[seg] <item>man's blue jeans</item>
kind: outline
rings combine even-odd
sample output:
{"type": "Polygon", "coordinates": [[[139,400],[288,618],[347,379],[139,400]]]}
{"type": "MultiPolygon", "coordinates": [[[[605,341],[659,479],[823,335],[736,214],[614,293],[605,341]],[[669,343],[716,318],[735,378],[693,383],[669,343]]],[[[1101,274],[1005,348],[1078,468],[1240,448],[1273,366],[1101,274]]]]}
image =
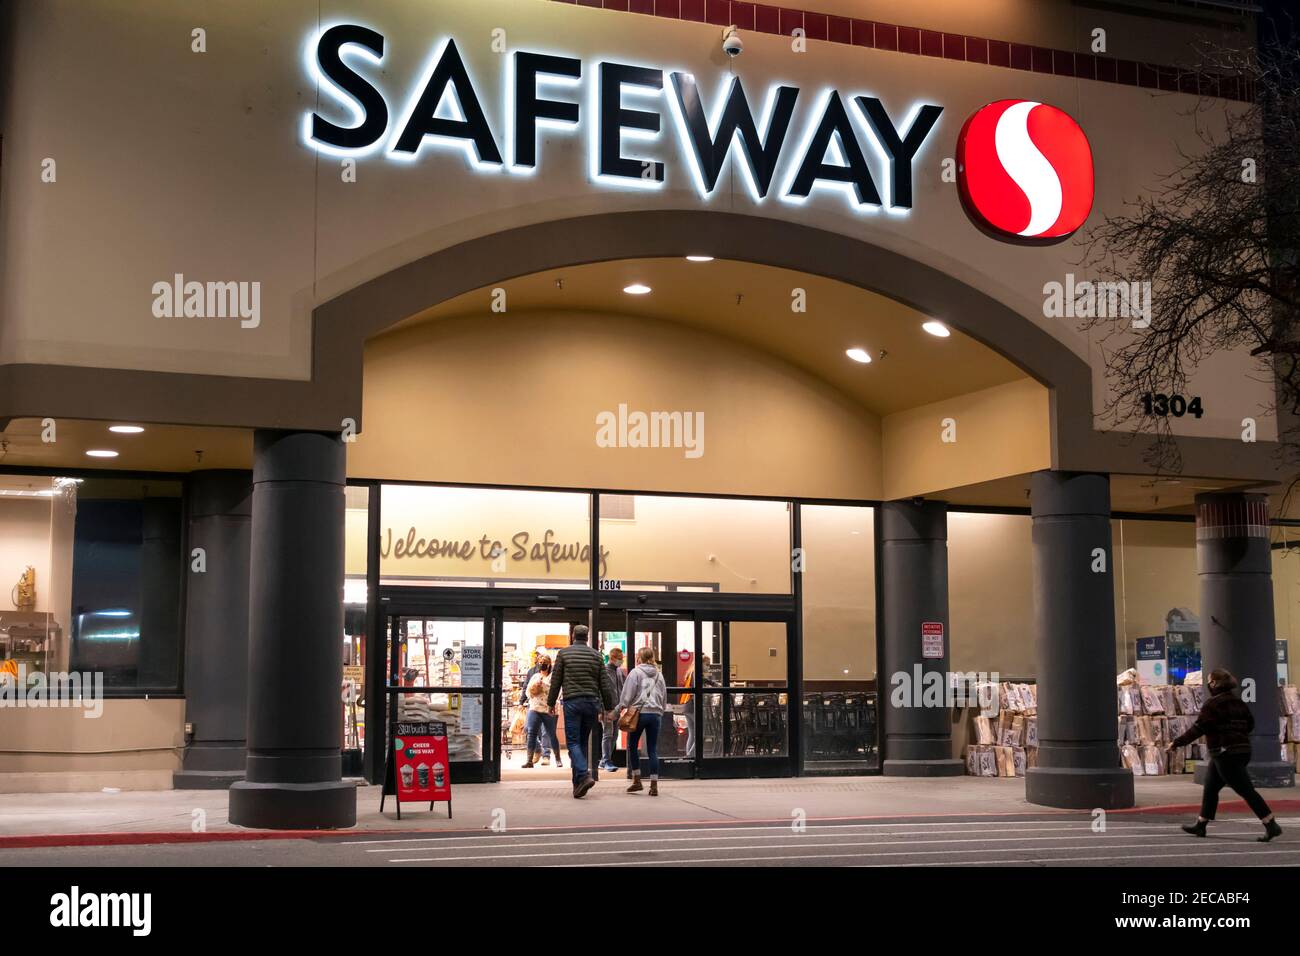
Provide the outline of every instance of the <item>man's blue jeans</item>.
{"type": "Polygon", "coordinates": [[[591,736],[598,722],[601,711],[601,702],[595,697],[580,697],[575,699],[565,699],[564,704],[565,730],[566,744],[570,757],[572,772],[572,779],[575,784],[589,774],[589,762],[591,736]]]}

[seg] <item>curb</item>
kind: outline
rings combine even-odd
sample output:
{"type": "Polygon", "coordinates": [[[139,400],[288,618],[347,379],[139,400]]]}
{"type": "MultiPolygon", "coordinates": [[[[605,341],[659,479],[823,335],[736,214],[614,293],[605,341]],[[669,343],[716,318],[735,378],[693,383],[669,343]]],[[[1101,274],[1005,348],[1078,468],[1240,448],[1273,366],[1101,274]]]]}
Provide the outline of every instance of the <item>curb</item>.
{"type": "MultiPolygon", "coordinates": [[[[352,837],[357,838],[478,833],[486,835],[484,826],[438,829],[412,829],[400,828],[328,830],[248,830],[201,832],[175,831],[150,831],[0,836],[0,850],[7,849],[103,846],[160,845],[314,839],[325,837],[352,837]]],[[[870,815],[808,818],[808,822],[828,822],[1041,816],[1089,813],[1085,810],[1043,808],[1008,811],[870,815]]],[[[635,825],[640,829],[706,824],[741,827],[751,824],[789,823],[789,817],[723,821],[715,819],[644,822],[635,825]]],[[[1136,807],[1106,811],[1110,814],[1141,814],[1180,815],[1197,812],[1201,807],[1197,802],[1136,807]]],[[[567,824],[518,827],[518,831],[591,831],[618,824],[567,824]]],[[[1300,812],[1300,798],[1271,801],[1270,805],[1276,813],[1300,812]]],[[[1219,810],[1225,813],[1249,813],[1243,800],[1221,802],[1219,810]]]]}

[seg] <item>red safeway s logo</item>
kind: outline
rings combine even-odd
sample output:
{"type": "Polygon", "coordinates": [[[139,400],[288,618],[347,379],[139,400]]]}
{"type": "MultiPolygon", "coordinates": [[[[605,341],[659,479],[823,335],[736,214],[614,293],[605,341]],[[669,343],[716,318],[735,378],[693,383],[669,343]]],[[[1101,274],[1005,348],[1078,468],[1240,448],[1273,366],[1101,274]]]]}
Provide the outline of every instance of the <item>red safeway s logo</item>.
{"type": "Polygon", "coordinates": [[[1034,101],[1009,99],[994,102],[973,113],[960,131],[957,148],[958,178],[962,199],[969,213],[998,232],[1027,239],[1058,239],[1070,235],[1086,221],[1095,195],[1092,155],[1086,135],[1075,120],[1059,108],[1034,101]]]}

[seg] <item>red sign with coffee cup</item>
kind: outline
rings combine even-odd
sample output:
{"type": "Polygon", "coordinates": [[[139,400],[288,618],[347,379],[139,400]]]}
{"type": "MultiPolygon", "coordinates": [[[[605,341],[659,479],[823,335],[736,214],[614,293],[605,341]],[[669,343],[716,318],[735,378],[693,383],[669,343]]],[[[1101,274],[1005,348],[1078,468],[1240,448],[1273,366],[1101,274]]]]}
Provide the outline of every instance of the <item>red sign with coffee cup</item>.
{"type": "Polygon", "coordinates": [[[398,723],[394,725],[393,751],[396,774],[396,795],[399,802],[451,801],[450,765],[446,724],[439,722],[426,723],[398,723]]]}

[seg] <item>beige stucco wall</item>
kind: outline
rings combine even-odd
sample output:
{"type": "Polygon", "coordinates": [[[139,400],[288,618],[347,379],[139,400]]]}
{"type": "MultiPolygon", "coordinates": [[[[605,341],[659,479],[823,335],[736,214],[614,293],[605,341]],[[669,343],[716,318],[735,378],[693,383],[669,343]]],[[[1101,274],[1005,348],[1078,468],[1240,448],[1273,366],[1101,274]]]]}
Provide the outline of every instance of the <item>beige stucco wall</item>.
{"type": "Polygon", "coordinates": [[[930,494],[1003,476],[1028,473],[1052,467],[1048,390],[1028,378],[885,416],[882,422],[885,499],[930,494]]]}
{"type": "MultiPolygon", "coordinates": [[[[310,375],[309,310],[361,282],[459,241],[530,223],[600,212],[699,207],[783,218],[859,237],[942,270],[1004,303],[1100,367],[1099,349],[1069,323],[1042,316],[1042,285],[1073,270],[1073,246],[1028,247],[992,241],[980,234],[961,211],[955,185],[939,178],[965,116],[1000,96],[1032,98],[1062,105],[1074,114],[1091,138],[1099,179],[1094,218],[1146,189],[1196,140],[1187,98],[1092,82],[810,41],[806,53],[794,52],[787,38],[750,34],[744,56],[729,65],[718,50],[717,28],[538,0],[386,0],[357,7],[341,0],[235,0],[194,10],[163,0],[138,0],[127,18],[110,0],[50,0],[9,6],[11,83],[3,101],[4,167],[0,174],[0,362],[58,363],[301,379],[310,375]],[[343,182],[338,158],[315,154],[298,139],[303,118],[319,101],[302,53],[318,21],[356,18],[383,32],[388,43],[379,79],[397,115],[437,39],[456,36],[498,138],[504,140],[503,55],[491,50],[492,29],[505,26],[510,47],[582,55],[590,73],[599,58],[694,71],[707,93],[733,68],[755,97],[777,79],[801,86],[804,108],[827,83],[880,96],[896,118],[921,97],[942,104],[946,113],[916,164],[916,206],[907,216],[858,213],[835,190],[819,191],[802,207],[770,199],[756,206],[729,170],[712,198],[701,201],[681,160],[668,111],[659,155],[670,163],[668,186],[658,191],[600,189],[587,181],[586,132],[545,135],[541,169],[535,176],[473,173],[458,150],[429,148],[412,164],[364,158],[355,183],[343,182]],[[151,285],[179,272],[191,279],[261,281],[263,319],[257,330],[233,322],[153,318],[151,285]],[[190,52],[190,30],[207,30],[208,52],[190,52]],[[58,161],[58,183],[39,181],[44,158],[58,161]]],[[[889,4],[862,4],[860,12],[932,26],[1083,48],[1088,24],[1115,16],[1039,0],[984,5],[949,4],[897,11],[889,4]]],[[[1205,419],[1174,421],[1176,431],[1236,437],[1242,416],[1255,415],[1268,398],[1264,382],[1198,375],[1190,385],[1209,410],[1205,419]]],[[[1118,18],[1112,54],[1156,55],[1161,24],[1118,18]]],[[[1240,372],[1246,361],[1232,354],[1215,360],[1240,372]]],[[[888,275],[863,278],[887,290],[888,275]]],[[[797,115],[794,146],[807,116],[797,115]]],[[[961,315],[939,316],[959,328],[961,315]]]]}
{"type": "Polygon", "coordinates": [[[87,711],[79,708],[0,708],[0,792],[99,789],[105,785],[126,789],[170,789],[172,772],[180,769],[184,734],[184,701],[180,699],[110,699],[103,701],[101,717],[86,717],[87,711]]]}
{"type": "Polygon", "coordinates": [[[349,474],[369,478],[570,487],[576,484],[614,489],[870,498],[881,496],[880,419],[798,368],[769,355],[687,327],[621,316],[578,313],[478,315],[422,325],[373,340],[367,351],[364,401],[365,429],[349,447],[349,474]],[[631,411],[678,410],[704,413],[704,454],[690,459],[683,449],[601,448],[596,444],[598,413],[616,412],[621,403],[631,411]]]}

